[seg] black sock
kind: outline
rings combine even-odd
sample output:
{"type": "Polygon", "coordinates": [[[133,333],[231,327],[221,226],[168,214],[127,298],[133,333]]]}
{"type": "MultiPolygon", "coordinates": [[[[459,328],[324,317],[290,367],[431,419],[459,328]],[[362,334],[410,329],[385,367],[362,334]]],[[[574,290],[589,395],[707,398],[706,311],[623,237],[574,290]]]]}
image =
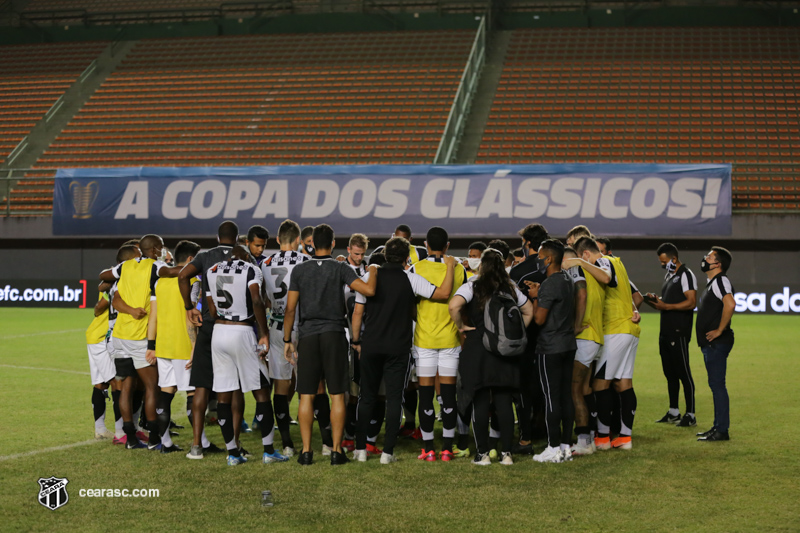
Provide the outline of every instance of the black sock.
{"type": "Polygon", "coordinates": [[[222,435],[229,455],[239,457],[240,453],[237,445],[235,441],[233,424],[232,419],[232,413],[231,404],[227,403],[217,403],[217,410],[218,420],[222,435]]]}
{"type": "Polygon", "coordinates": [[[186,407],[186,413],[190,426],[193,427],[193,419],[192,415],[193,403],[193,399],[194,395],[189,395],[191,396],[187,396],[186,407]]]}
{"type": "Polygon", "coordinates": [[[468,417],[464,417],[459,411],[457,415],[461,423],[459,427],[458,448],[462,450],[468,449],[469,445],[469,429],[470,421],[468,417]],[[463,432],[463,434],[461,430],[466,428],[463,432]]]}
{"type": "Polygon", "coordinates": [[[105,413],[105,397],[101,389],[93,388],[93,391],[91,401],[92,402],[94,419],[96,421],[102,417],[105,413]]]}
{"type": "Polygon", "coordinates": [[[328,396],[326,393],[316,395],[313,402],[314,412],[316,418],[319,426],[322,438],[323,444],[329,447],[333,447],[330,423],[330,414],[331,414],[328,396]]]}
{"type": "Polygon", "coordinates": [[[584,399],[587,409],[589,417],[588,422],[589,427],[590,431],[592,430],[597,431],[597,409],[595,393],[593,392],[588,393],[590,394],[584,395],[584,399]]]}
{"type": "Polygon", "coordinates": [[[637,399],[633,388],[630,388],[619,394],[620,398],[620,405],[621,425],[620,436],[631,436],[635,413],[637,406],[637,399]]]}
{"type": "Polygon", "coordinates": [[[137,411],[139,414],[139,420],[133,420],[141,427],[146,427],[146,424],[143,423],[144,414],[144,410],[142,407],[144,396],[144,391],[139,390],[135,390],[132,395],[132,413],[135,418],[137,411]]]}
{"type": "Polygon", "coordinates": [[[113,413],[114,411],[115,422],[121,418],[121,413],[120,409],[119,404],[121,393],[121,391],[112,391],[113,413]]]}
{"type": "Polygon", "coordinates": [[[158,420],[147,420],[147,428],[149,432],[149,445],[155,445],[160,444],[161,440],[159,432],[159,424],[158,420]]]}
{"type": "Polygon", "coordinates": [[[351,403],[349,402],[346,407],[346,418],[344,431],[345,435],[350,437],[355,438],[356,430],[357,408],[357,403],[351,403]]]}
{"type": "Polygon", "coordinates": [[[441,384],[440,388],[442,400],[442,411],[443,441],[442,450],[452,451],[452,445],[455,434],[457,420],[456,401],[456,384],[441,384]]]}
{"type": "Polygon", "coordinates": [[[171,403],[175,395],[174,393],[168,393],[161,390],[159,393],[157,408],[158,436],[164,436],[169,431],[171,414],[171,403]]]}
{"type": "Polygon", "coordinates": [[[386,408],[386,403],[385,399],[376,398],[373,413],[368,426],[367,433],[367,440],[371,443],[375,443],[379,434],[385,418],[386,408]]]}
{"type": "Polygon", "coordinates": [[[416,429],[416,413],[418,401],[418,392],[416,389],[408,388],[404,392],[404,404],[403,406],[405,414],[405,421],[403,427],[407,429],[416,429]]]}
{"type": "Polygon", "coordinates": [[[277,421],[277,425],[281,436],[283,447],[288,447],[295,448],[290,433],[290,420],[288,396],[284,395],[275,394],[273,398],[274,408],[274,413],[277,421]]]}
{"type": "Polygon", "coordinates": [[[262,438],[262,444],[264,448],[264,452],[271,454],[275,451],[273,446],[274,430],[274,417],[272,403],[269,401],[265,402],[256,402],[256,420],[258,420],[262,438]]]}
{"type": "Polygon", "coordinates": [[[137,441],[136,430],[135,425],[131,422],[123,422],[123,430],[126,435],[128,444],[129,443],[131,444],[137,441]]]}
{"type": "Polygon", "coordinates": [[[597,434],[600,437],[605,437],[609,436],[611,423],[611,416],[613,405],[612,391],[609,389],[600,391],[596,391],[595,395],[597,414],[598,427],[597,434]]]}
{"type": "Polygon", "coordinates": [[[435,414],[433,403],[435,392],[435,386],[419,386],[419,415],[420,425],[424,446],[424,451],[428,452],[433,450],[435,414]]]}

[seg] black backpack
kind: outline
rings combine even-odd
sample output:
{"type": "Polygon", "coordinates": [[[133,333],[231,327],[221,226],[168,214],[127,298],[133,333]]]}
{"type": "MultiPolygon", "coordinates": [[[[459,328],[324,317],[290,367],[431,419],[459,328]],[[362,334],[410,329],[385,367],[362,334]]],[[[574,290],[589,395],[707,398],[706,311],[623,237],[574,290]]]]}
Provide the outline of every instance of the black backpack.
{"type": "Polygon", "coordinates": [[[514,297],[508,293],[497,291],[485,305],[484,314],[484,323],[485,331],[483,337],[483,344],[486,349],[496,355],[507,357],[518,356],[524,352],[527,345],[527,334],[521,311],[514,297]]]}

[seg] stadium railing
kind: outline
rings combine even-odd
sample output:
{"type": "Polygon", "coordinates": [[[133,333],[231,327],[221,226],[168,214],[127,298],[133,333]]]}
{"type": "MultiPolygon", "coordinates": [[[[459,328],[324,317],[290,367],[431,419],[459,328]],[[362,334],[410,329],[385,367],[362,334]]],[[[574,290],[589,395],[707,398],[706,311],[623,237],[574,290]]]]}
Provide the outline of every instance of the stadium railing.
{"type": "Polygon", "coordinates": [[[448,117],[447,122],[434,159],[434,164],[449,164],[455,156],[457,146],[463,132],[465,121],[480,79],[480,75],[485,63],[486,39],[486,17],[482,17],[478,30],[448,117]]]}

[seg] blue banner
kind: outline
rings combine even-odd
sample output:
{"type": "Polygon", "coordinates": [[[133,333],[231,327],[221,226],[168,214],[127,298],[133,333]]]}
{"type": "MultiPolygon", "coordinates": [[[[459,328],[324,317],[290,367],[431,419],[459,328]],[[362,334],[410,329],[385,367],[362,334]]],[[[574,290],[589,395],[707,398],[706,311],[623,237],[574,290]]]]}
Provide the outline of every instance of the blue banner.
{"type": "Polygon", "coordinates": [[[510,237],[529,222],[542,223],[553,235],[563,235],[576,224],[585,224],[598,235],[625,236],[731,235],[731,165],[570,164],[562,165],[505,165],[434,166],[428,165],[238,167],[161,167],[61,169],[57,173],[54,200],[53,229],[54,235],[140,235],[153,232],[164,236],[214,235],[221,220],[232,219],[244,230],[257,223],[274,232],[283,220],[290,217],[302,226],[329,223],[341,236],[357,232],[373,235],[389,235],[400,222],[421,234],[434,224],[444,227],[452,236],[510,237]]]}

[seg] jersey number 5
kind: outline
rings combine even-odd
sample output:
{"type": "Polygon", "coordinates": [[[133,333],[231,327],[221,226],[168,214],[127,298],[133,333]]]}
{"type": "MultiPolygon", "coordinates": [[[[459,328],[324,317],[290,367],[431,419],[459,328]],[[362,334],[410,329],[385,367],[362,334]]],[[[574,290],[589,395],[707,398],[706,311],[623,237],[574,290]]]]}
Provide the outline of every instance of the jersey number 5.
{"type": "Polygon", "coordinates": [[[233,276],[223,276],[221,275],[217,277],[216,287],[217,301],[217,306],[222,309],[227,309],[231,307],[233,303],[233,299],[231,293],[225,290],[225,287],[233,284],[233,276]]]}

